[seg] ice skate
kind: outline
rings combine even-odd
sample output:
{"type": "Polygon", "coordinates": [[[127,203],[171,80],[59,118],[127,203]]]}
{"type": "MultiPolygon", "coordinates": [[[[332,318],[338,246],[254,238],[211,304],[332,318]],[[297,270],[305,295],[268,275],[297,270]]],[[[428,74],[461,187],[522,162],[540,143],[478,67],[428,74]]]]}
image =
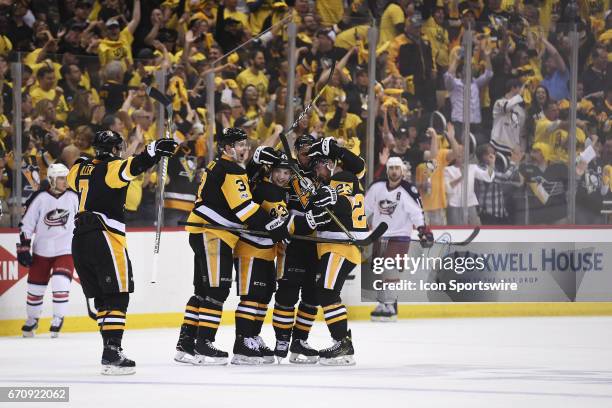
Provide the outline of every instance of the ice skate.
{"type": "Polygon", "coordinates": [[[340,341],[335,341],[331,347],[321,350],[320,351],[320,359],[319,361],[321,365],[340,366],[346,366],[355,365],[356,363],[354,359],[354,350],[351,338],[351,331],[349,330],[346,336],[340,341]]]}
{"type": "Polygon", "coordinates": [[[246,337],[238,335],[235,341],[233,351],[233,357],[230,363],[237,365],[259,365],[264,363],[264,359],[260,350],[258,341],[252,337],[246,337]]]}
{"type": "Polygon", "coordinates": [[[28,318],[22,327],[22,333],[24,338],[34,337],[34,332],[38,327],[38,323],[39,319],[37,318],[28,318]]]}
{"type": "Polygon", "coordinates": [[[397,322],[397,302],[394,303],[379,303],[374,311],[371,312],[371,321],[378,322],[397,322]]]}
{"type": "Polygon", "coordinates": [[[277,359],[277,362],[280,364],[284,358],[286,358],[289,350],[289,346],[290,336],[284,336],[284,335],[277,339],[276,342],[274,353],[277,359]]]}
{"type": "Polygon", "coordinates": [[[319,358],[319,352],[311,347],[306,340],[298,339],[294,339],[291,343],[289,351],[291,352],[289,359],[290,363],[301,364],[316,364],[319,358]]]}
{"type": "Polygon", "coordinates": [[[275,354],[266,344],[261,336],[255,336],[254,338],[257,342],[259,347],[259,351],[261,352],[263,359],[263,363],[266,364],[273,364],[275,360],[275,354]]]}
{"type": "Polygon", "coordinates": [[[54,316],[51,322],[50,329],[50,337],[53,338],[57,338],[61,329],[63,325],[64,319],[63,317],[54,316]]]}
{"type": "Polygon", "coordinates": [[[102,363],[102,369],[101,374],[106,375],[129,375],[135,373],[135,362],[129,359],[124,355],[121,347],[113,344],[106,344],[104,347],[101,363],[102,363]]]}
{"type": "Polygon", "coordinates": [[[192,364],[197,365],[226,365],[228,358],[228,353],[220,350],[215,347],[210,340],[205,340],[201,342],[196,341],[194,359],[192,364]]]}
{"type": "Polygon", "coordinates": [[[195,356],[195,339],[185,336],[180,338],[177,344],[176,349],[176,353],[174,359],[177,362],[190,364],[194,362],[195,356]]]}

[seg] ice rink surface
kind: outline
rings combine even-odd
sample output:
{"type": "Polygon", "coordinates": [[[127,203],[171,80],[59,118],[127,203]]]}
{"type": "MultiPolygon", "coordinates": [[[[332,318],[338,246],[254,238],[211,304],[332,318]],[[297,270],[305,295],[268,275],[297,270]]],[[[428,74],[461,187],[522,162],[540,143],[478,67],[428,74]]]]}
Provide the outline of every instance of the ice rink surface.
{"type": "MultiPolygon", "coordinates": [[[[585,407],[612,407],[612,317],[553,318],[512,318],[407,320],[396,323],[351,322],[357,364],[353,367],[298,366],[290,364],[252,367],[237,366],[211,367],[184,366],[172,361],[178,330],[165,329],[127,331],[124,337],[125,354],[137,362],[137,373],[131,376],[107,377],[98,374],[100,367],[101,340],[97,333],[63,333],[59,339],[50,339],[46,333],[32,339],[0,338],[0,386],[70,386],[70,403],[14,403],[15,407],[41,406],[102,407],[270,407],[333,407],[342,408],[365,407],[585,407]]],[[[311,345],[322,348],[330,345],[328,331],[322,322],[316,322],[311,335],[311,345]]],[[[217,337],[217,346],[230,352],[233,344],[233,326],[222,326],[217,337]]],[[[263,334],[269,345],[273,343],[273,332],[267,324],[263,334]]]]}

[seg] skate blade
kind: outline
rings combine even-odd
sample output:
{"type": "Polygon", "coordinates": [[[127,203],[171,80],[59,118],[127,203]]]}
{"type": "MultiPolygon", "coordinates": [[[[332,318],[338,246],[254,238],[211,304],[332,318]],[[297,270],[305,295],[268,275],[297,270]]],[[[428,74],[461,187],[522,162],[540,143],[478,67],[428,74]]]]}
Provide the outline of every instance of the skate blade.
{"type": "Polygon", "coordinates": [[[275,362],[275,356],[264,356],[263,359],[263,364],[274,364],[275,362]]]}
{"type": "Polygon", "coordinates": [[[102,368],[101,374],[104,375],[128,375],[135,374],[135,367],[121,367],[110,365],[104,365],[102,368]]]}
{"type": "Polygon", "coordinates": [[[201,355],[195,355],[193,360],[192,363],[193,365],[202,366],[212,365],[215,366],[227,365],[227,357],[212,357],[201,355]]]}
{"type": "Polygon", "coordinates": [[[59,336],[59,332],[50,332],[50,338],[58,338],[59,336]]]}
{"type": "Polygon", "coordinates": [[[386,317],[382,317],[380,318],[379,322],[397,322],[397,317],[396,315],[394,316],[386,317]]]}
{"type": "Polygon", "coordinates": [[[319,356],[307,356],[300,354],[295,353],[291,353],[291,354],[289,359],[290,363],[297,364],[315,364],[319,361],[319,356]]]}
{"type": "Polygon", "coordinates": [[[318,361],[321,365],[330,366],[351,366],[356,364],[356,360],[355,362],[353,355],[345,355],[347,356],[342,356],[334,358],[326,359],[327,358],[322,358],[318,361]]]}
{"type": "Polygon", "coordinates": [[[33,331],[27,332],[28,331],[23,331],[22,334],[23,338],[30,338],[34,337],[34,333],[33,331]]]}
{"type": "Polygon", "coordinates": [[[264,363],[264,359],[261,357],[252,357],[241,355],[234,354],[232,360],[231,359],[231,364],[236,365],[260,365],[264,363]]]}
{"type": "Polygon", "coordinates": [[[283,360],[285,357],[276,356],[277,363],[280,364],[281,364],[283,360]]]}
{"type": "Polygon", "coordinates": [[[181,351],[177,351],[175,357],[174,356],[174,361],[185,364],[192,364],[195,358],[194,356],[185,352],[181,351]]]}

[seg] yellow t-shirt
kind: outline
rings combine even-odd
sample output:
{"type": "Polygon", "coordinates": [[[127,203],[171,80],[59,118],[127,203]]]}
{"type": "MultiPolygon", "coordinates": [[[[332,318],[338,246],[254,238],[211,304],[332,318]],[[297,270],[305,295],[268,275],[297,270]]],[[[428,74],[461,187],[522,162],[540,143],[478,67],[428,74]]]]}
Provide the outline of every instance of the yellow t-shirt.
{"type": "Polygon", "coordinates": [[[344,14],[344,4],[343,0],[327,0],[323,1],[316,1],[316,9],[317,13],[321,18],[321,25],[329,27],[334,25],[338,23],[342,18],[344,14]]]}
{"type": "Polygon", "coordinates": [[[399,24],[403,24],[405,20],[405,16],[403,10],[398,4],[392,3],[385,9],[381,18],[380,29],[380,34],[378,44],[380,46],[386,42],[391,41],[400,33],[396,31],[395,26],[399,24]]]}
{"type": "MultiPolygon", "coordinates": [[[[30,95],[32,99],[32,105],[35,106],[40,100],[47,99],[51,101],[55,101],[56,95],[56,91],[54,88],[48,91],[44,91],[39,86],[35,86],[30,89],[30,95]]],[[[62,121],[66,121],[68,113],[70,109],[63,95],[61,95],[56,106],[56,119],[62,121]]]]}
{"type": "Polygon", "coordinates": [[[131,211],[137,211],[141,202],[142,198],[142,186],[144,179],[144,174],[140,174],[130,182],[127,192],[125,205],[125,209],[131,211]]]}
{"type": "MultiPolygon", "coordinates": [[[[544,118],[536,121],[534,143],[544,143],[550,146],[552,151],[550,161],[559,161],[567,163],[568,161],[568,150],[567,141],[570,134],[565,130],[561,129],[557,129],[552,132],[548,133],[547,130],[552,123],[550,120],[544,117],[544,118]]],[[[583,144],[586,139],[586,135],[581,128],[576,128],[576,139],[579,144],[583,144]]]]}
{"type": "Polygon", "coordinates": [[[254,85],[258,89],[260,97],[266,97],[269,83],[267,76],[261,71],[254,75],[249,67],[240,73],[236,78],[236,81],[242,90],[248,85],[254,85]]]}
{"type": "Polygon", "coordinates": [[[437,64],[443,67],[447,67],[449,64],[449,59],[450,43],[448,33],[446,29],[436,23],[432,16],[425,23],[422,28],[422,32],[424,36],[429,42],[431,47],[434,60],[437,64]]]}
{"type": "Polygon", "coordinates": [[[428,169],[426,163],[422,163],[417,166],[416,175],[416,181],[418,185],[424,185],[429,176],[431,180],[431,188],[429,194],[421,188],[419,190],[423,204],[423,209],[426,211],[432,211],[447,208],[447,203],[444,179],[444,168],[449,165],[447,157],[451,150],[447,149],[440,149],[434,161],[435,168],[433,172],[428,169]]]}
{"type": "MultiPolygon", "coordinates": [[[[249,13],[249,24],[252,34],[255,35],[259,34],[261,32],[265,19],[271,14],[272,10],[272,5],[274,2],[274,0],[264,0],[262,5],[254,12],[249,13]]],[[[256,3],[258,0],[247,0],[247,4],[252,3],[256,3]]]]}
{"type": "Polygon", "coordinates": [[[244,13],[237,10],[232,12],[228,8],[224,9],[224,18],[226,19],[231,18],[240,22],[246,30],[248,30],[252,32],[251,28],[249,24],[249,20],[248,16],[244,13]]]}
{"type": "Polygon", "coordinates": [[[359,25],[350,28],[341,32],[337,34],[336,39],[334,45],[337,47],[342,48],[347,50],[357,45],[358,41],[367,42],[369,26],[367,25],[359,25]]]}
{"type": "Polygon", "coordinates": [[[103,67],[108,63],[116,60],[121,62],[125,70],[134,63],[133,62],[131,47],[134,38],[127,27],[120,32],[118,40],[114,41],[106,38],[101,40],[98,49],[98,54],[101,66],[103,67]]]}
{"type": "Polygon", "coordinates": [[[339,129],[331,129],[327,126],[329,121],[334,116],[334,112],[328,112],[326,115],[325,135],[334,137],[338,139],[343,139],[345,147],[346,147],[354,153],[358,155],[360,154],[360,143],[358,143],[357,131],[356,130],[358,126],[362,123],[362,119],[359,116],[352,113],[347,113],[345,118],[341,119],[339,129]]]}
{"type": "Polygon", "coordinates": [[[0,56],[2,56],[6,57],[11,52],[12,48],[13,48],[12,43],[9,38],[3,35],[0,35],[0,56]]]}

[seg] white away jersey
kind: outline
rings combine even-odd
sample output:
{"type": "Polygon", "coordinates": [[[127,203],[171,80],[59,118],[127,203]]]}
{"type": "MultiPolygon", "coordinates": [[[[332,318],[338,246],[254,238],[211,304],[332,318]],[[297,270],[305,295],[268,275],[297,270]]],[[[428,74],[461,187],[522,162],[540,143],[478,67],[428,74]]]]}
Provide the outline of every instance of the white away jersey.
{"type": "Polygon", "coordinates": [[[46,190],[35,193],[31,198],[20,224],[20,232],[24,234],[26,238],[31,239],[35,235],[32,245],[33,253],[46,257],[52,257],[71,253],[71,246],[74,227],[74,218],[78,210],[78,196],[73,190],[67,190],[57,198],[46,190]]]}
{"type": "Polygon", "coordinates": [[[410,236],[414,226],[417,227],[425,224],[422,206],[419,194],[416,187],[407,182],[403,181],[400,185],[389,191],[386,180],[381,180],[372,184],[365,195],[365,206],[367,218],[371,218],[371,224],[373,228],[384,222],[388,224],[388,228],[382,237],[397,237],[401,236],[406,237],[410,236]]]}

